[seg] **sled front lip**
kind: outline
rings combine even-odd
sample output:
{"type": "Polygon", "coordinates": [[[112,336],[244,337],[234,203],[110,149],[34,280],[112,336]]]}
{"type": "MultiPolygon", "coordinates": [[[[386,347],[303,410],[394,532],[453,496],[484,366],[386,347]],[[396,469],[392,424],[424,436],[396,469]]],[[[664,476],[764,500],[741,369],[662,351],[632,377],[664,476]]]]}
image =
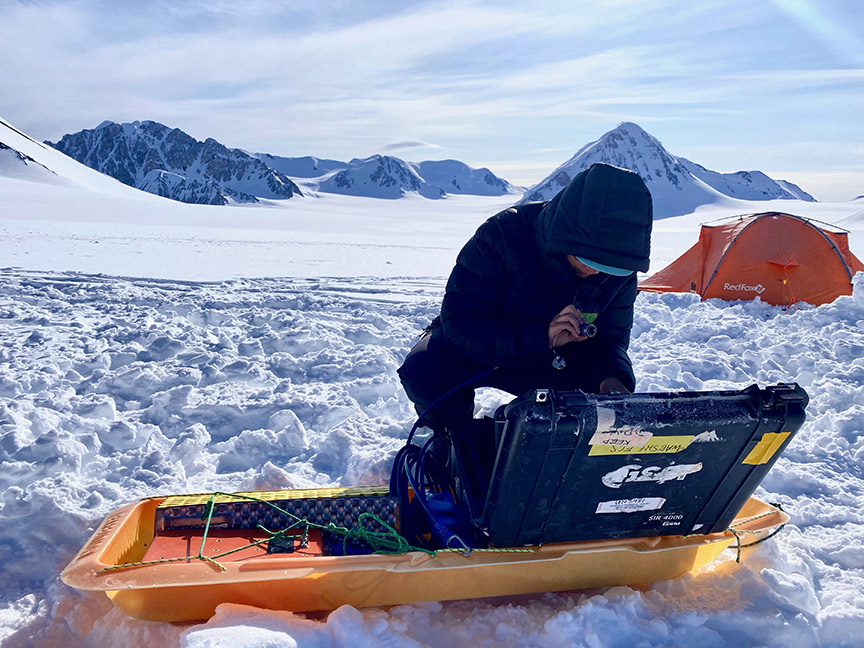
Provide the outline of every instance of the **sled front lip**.
{"type": "MultiPolygon", "coordinates": [[[[144,566],[112,569],[141,559],[154,537],[154,512],[164,497],[151,497],[111,512],[60,576],[64,583],[78,589],[105,592],[122,611],[139,618],[158,621],[183,621],[209,618],[218,604],[228,602],[295,611],[330,610],[347,603],[356,607],[391,605],[420,601],[475,598],[620,585],[638,585],[676,577],[705,565],[737,539],[731,531],[699,536],[667,536],[550,544],[511,551],[476,551],[467,557],[455,552],[356,555],[340,556],[299,556],[267,555],[238,562],[222,562],[225,571],[197,559],[144,566]]],[[[790,519],[785,513],[752,497],[732,523],[744,545],[757,541],[790,519]]]]}

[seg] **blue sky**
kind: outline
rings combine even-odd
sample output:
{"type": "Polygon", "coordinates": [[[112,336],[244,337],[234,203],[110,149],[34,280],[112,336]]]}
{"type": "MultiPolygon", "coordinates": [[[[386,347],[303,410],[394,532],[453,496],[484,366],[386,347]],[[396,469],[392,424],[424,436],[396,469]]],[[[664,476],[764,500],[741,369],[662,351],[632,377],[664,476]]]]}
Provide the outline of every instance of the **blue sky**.
{"type": "Polygon", "coordinates": [[[387,152],[409,160],[452,158],[489,168],[513,182],[529,185],[622,121],[635,121],[675,153],[718,171],[756,169],[797,183],[821,200],[848,200],[864,192],[864,3],[859,0],[651,0],[419,2],[325,0],[271,1],[0,0],[0,115],[35,138],[53,140],[104,121],[157,120],[201,139],[212,137],[229,146],[287,156],[307,155],[343,159],[387,152]]]}

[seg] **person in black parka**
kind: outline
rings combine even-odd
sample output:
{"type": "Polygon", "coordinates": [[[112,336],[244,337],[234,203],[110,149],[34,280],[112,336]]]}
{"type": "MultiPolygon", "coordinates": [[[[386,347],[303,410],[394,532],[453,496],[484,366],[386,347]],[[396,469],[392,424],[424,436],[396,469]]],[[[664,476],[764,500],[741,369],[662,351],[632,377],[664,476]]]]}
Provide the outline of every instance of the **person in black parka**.
{"type": "Polygon", "coordinates": [[[441,401],[426,416],[422,424],[437,430],[473,418],[474,387],[495,387],[518,396],[536,387],[563,390],[579,389],[590,393],[631,392],[636,385],[628,350],[637,286],[636,272],[648,270],[653,213],[650,193],[637,173],[599,162],[575,176],[565,188],[547,203],[529,203],[512,207],[488,219],[461,250],[446,286],[440,315],[431,323],[398,370],[404,389],[420,414],[441,395],[481,373],[479,381],[441,401]],[[594,324],[597,334],[588,338],[584,325],[594,324]]]}

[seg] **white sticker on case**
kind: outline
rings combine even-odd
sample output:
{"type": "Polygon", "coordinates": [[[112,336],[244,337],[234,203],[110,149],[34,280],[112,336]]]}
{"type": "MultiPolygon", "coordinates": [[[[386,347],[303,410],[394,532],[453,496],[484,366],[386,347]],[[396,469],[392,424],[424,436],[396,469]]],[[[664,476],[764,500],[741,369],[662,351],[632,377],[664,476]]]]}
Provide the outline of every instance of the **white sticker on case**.
{"type": "Polygon", "coordinates": [[[603,432],[612,430],[615,425],[615,410],[598,406],[596,409],[597,415],[597,432],[603,432]]]}
{"type": "Polygon", "coordinates": [[[643,466],[639,464],[628,464],[608,473],[602,477],[603,484],[611,488],[620,488],[624,483],[637,482],[656,482],[660,484],[674,480],[682,481],[689,475],[701,471],[703,466],[701,462],[696,464],[673,464],[667,467],[653,466],[643,466]]]}
{"type": "Polygon", "coordinates": [[[647,498],[641,498],[609,501],[598,503],[596,514],[615,513],[630,513],[654,510],[660,509],[666,503],[666,498],[652,497],[647,498]]]}
{"type": "Polygon", "coordinates": [[[653,435],[653,433],[633,427],[621,427],[623,428],[604,430],[597,430],[589,441],[589,445],[594,446],[608,446],[631,447],[641,448],[646,445],[653,435]]]}

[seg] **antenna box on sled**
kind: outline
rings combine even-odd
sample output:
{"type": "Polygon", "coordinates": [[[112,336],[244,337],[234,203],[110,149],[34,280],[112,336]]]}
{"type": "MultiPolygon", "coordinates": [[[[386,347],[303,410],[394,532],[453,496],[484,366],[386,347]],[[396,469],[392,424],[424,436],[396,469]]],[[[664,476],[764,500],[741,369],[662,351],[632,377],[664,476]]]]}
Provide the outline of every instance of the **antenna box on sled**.
{"type": "Polygon", "coordinates": [[[738,391],[598,395],[535,389],[500,408],[496,416],[497,453],[486,493],[473,493],[475,522],[494,546],[507,547],[566,541],[672,535],[705,534],[725,530],[803,423],[808,396],[800,386],[781,384],[761,389],[757,385],[738,391]]]}

